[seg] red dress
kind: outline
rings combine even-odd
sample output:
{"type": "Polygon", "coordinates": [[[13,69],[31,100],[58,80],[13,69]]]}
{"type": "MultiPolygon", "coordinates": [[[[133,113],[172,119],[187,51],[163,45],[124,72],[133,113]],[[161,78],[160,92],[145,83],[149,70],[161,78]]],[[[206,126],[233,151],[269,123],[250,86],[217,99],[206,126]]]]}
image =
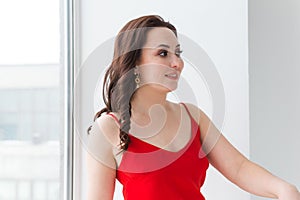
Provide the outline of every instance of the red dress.
{"type": "MultiPolygon", "coordinates": [[[[155,146],[141,140],[129,134],[131,141],[128,148],[124,153],[120,164],[117,170],[117,179],[123,186],[123,194],[125,200],[164,200],[168,199],[175,200],[203,200],[205,199],[199,190],[205,181],[206,171],[209,165],[208,159],[204,156],[205,154],[201,151],[200,132],[200,128],[189,112],[186,106],[183,104],[189,115],[192,129],[192,137],[185,147],[175,153],[155,146]]],[[[116,119],[115,115],[109,114],[112,116],[116,119]]]]}

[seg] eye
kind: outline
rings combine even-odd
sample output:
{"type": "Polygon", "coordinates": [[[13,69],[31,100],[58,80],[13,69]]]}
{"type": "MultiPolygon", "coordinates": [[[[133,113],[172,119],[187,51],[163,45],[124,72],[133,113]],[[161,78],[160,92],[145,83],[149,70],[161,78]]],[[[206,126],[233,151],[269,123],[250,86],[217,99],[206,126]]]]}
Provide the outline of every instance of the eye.
{"type": "Polygon", "coordinates": [[[175,53],[175,54],[177,57],[181,57],[181,55],[183,51],[181,50],[177,50],[175,53]]]}
{"type": "Polygon", "coordinates": [[[165,57],[168,55],[168,51],[166,50],[160,50],[159,53],[160,56],[165,57]]]}

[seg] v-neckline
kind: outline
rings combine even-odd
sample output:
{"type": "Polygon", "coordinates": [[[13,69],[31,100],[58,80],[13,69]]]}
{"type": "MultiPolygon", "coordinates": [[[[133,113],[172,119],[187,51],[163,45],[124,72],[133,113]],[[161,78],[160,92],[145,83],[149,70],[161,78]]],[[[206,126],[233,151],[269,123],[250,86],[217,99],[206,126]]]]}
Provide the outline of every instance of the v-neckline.
{"type": "MultiPolygon", "coordinates": [[[[180,106],[182,104],[187,115],[188,115],[190,123],[190,137],[188,141],[183,147],[176,151],[173,151],[159,147],[155,145],[145,141],[129,133],[129,137],[131,137],[138,141],[143,143],[156,149],[159,150],[165,151],[169,153],[179,153],[189,147],[194,140],[196,136],[193,130],[194,128],[193,123],[195,123],[192,117],[186,107],[186,106],[181,103],[180,102],[180,106]]],[[[174,137],[171,141],[171,144],[174,140],[174,137]]]]}

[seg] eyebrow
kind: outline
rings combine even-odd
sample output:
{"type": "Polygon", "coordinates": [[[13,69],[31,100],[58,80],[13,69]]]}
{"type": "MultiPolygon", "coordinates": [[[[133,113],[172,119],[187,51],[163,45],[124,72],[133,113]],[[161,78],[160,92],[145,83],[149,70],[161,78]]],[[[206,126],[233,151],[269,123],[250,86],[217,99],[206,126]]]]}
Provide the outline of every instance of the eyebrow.
{"type": "MultiPolygon", "coordinates": [[[[157,48],[161,47],[170,48],[170,46],[166,44],[161,44],[156,47],[157,48]]],[[[179,45],[181,44],[178,44],[177,43],[176,48],[181,46],[179,45]]]]}

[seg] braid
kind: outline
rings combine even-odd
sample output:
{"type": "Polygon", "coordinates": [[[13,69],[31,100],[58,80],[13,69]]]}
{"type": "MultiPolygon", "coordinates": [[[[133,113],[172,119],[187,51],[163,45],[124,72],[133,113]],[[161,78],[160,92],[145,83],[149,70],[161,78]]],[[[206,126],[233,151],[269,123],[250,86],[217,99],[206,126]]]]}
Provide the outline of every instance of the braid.
{"type": "Polygon", "coordinates": [[[120,146],[122,150],[127,150],[128,146],[130,142],[130,139],[128,135],[130,129],[131,107],[130,101],[132,96],[135,91],[136,87],[136,84],[134,80],[135,79],[134,70],[130,70],[123,76],[119,79],[118,83],[117,83],[112,95],[113,96],[112,101],[112,111],[115,111],[120,113],[120,146]]]}

